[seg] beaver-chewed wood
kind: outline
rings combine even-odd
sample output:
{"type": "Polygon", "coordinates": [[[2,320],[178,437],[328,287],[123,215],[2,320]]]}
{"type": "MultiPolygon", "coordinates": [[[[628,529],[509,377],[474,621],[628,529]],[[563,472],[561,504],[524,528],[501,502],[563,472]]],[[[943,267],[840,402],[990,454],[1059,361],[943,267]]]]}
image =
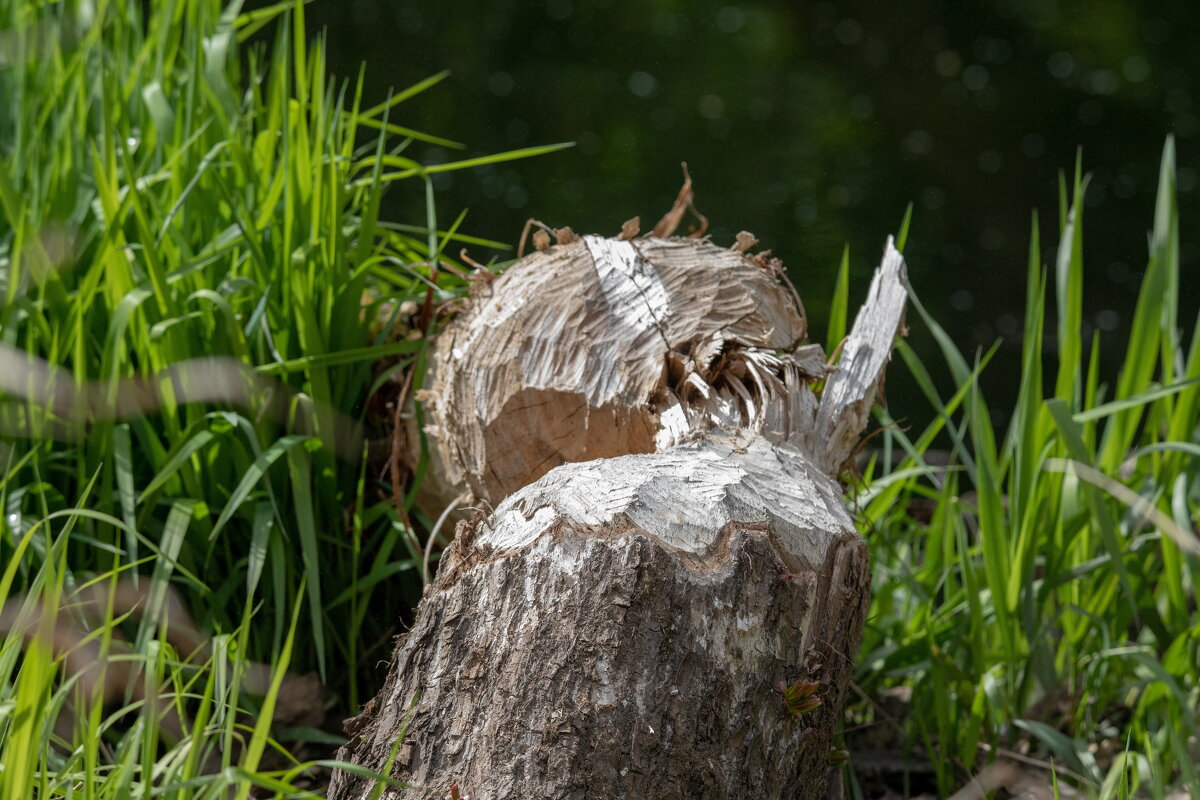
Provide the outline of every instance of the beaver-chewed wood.
{"type": "MultiPolygon", "coordinates": [[[[864,305],[832,368],[803,343],[803,316],[763,261],[721,254],[723,269],[745,273],[725,284],[719,270],[698,266],[695,284],[663,267],[662,251],[692,247],[692,260],[712,254],[707,242],[581,239],[589,261],[576,292],[510,271],[442,343],[435,400],[444,453],[481,497],[505,497],[491,512],[461,524],[409,632],[397,643],[386,687],[346,729],[353,736],[340,757],[407,783],[384,791],[385,798],[444,797],[453,783],[475,798],[818,798],[825,793],[832,744],[868,604],[870,580],[865,544],[844,507],[839,472],[861,437],[897,332],[903,330],[904,261],[889,241],[864,305]],[[781,687],[809,697],[790,706],[781,687]],[[518,433],[535,437],[523,450],[518,433]],[[710,295],[715,280],[727,294],[710,295]]],[[[373,781],[348,772],[335,772],[330,800],[370,798],[373,781]]],[[[551,252],[543,257],[577,263],[581,251],[551,252]]]]}
{"type": "Polygon", "coordinates": [[[742,425],[757,415],[753,396],[788,370],[822,373],[824,355],[815,347],[801,348],[807,325],[796,298],[780,280],[777,262],[749,257],[706,241],[680,238],[624,240],[585,236],[524,258],[478,292],[465,311],[442,333],[434,361],[436,378],[428,398],[433,442],[451,482],[467,485],[478,499],[496,502],[560,464],[663,449],[695,430],[697,406],[742,425]]]}

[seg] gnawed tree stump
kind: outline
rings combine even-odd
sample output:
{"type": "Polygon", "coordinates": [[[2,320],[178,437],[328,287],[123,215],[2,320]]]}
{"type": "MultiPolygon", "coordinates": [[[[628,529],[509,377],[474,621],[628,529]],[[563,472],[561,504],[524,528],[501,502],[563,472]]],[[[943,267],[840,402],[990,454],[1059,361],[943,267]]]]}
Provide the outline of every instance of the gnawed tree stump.
{"type": "MultiPolygon", "coordinates": [[[[775,280],[772,265],[736,254],[719,269],[706,267],[713,245],[676,240],[622,241],[586,237],[558,256],[557,279],[579,278],[572,293],[548,278],[521,280],[527,261],[516,264],[450,328],[441,348],[433,400],[448,469],[483,498],[505,498],[492,513],[461,524],[410,630],[398,643],[385,688],[346,729],[353,737],[339,757],[395,776],[415,788],[386,790],[384,797],[444,796],[453,782],[474,798],[816,798],[824,795],[834,734],[870,596],[866,549],[843,505],[837,474],[859,441],[904,313],[903,259],[890,243],[837,365],[827,372],[816,348],[802,346],[803,315],[775,280]],[[648,252],[684,247],[700,278],[661,279],[670,270],[648,252]],[[523,444],[527,435],[549,451],[550,468],[523,453],[497,474],[490,463],[523,444]],[[726,297],[688,291],[719,279],[726,297]]],[[[329,791],[331,800],[369,797],[372,781],[337,771],[329,791]]]]}
{"type": "MultiPolygon", "coordinates": [[[[367,711],[369,722],[350,747],[357,764],[381,766],[407,723],[396,774],[418,785],[445,791],[452,780],[475,798],[801,797],[824,785],[834,731],[870,593],[866,549],[842,506],[840,488],[796,450],[752,434],[745,442],[721,437],[659,454],[640,454],[562,466],[505,500],[490,516],[462,526],[415,623],[397,652],[387,685],[367,711]],[[817,680],[821,706],[796,718],[775,685],[817,680]]],[[[341,787],[331,797],[367,797],[368,781],[341,787]]]]}

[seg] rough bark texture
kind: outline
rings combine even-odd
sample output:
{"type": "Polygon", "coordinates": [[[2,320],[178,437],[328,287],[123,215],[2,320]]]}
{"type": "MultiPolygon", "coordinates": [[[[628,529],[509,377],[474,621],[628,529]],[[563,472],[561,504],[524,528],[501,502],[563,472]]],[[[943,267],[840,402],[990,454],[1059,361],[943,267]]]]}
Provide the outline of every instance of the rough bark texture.
{"type": "MultiPolygon", "coordinates": [[[[384,796],[414,798],[458,784],[475,798],[801,798],[823,794],[834,730],[866,610],[870,582],[865,547],[842,506],[840,488],[798,451],[754,435],[744,442],[724,436],[669,451],[561,466],[504,501],[490,517],[463,524],[413,627],[397,649],[387,685],[352,726],[358,733],[341,757],[380,770],[404,731],[392,774],[422,789],[390,790],[384,796]],[[797,717],[789,712],[776,684],[819,680],[820,707],[797,717]]],[[[339,772],[330,798],[367,798],[372,783],[339,772]]]]}
{"type": "MultiPolygon", "coordinates": [[[[516,264],[448,331],[438,350],[434,432],[453,476],[484,498],[505,498],[489,515],[461,525],[409,632],[398,643],[385,688],[346,729],[353,737],[339,757],[406,780],[418,788],[387,790],[386,797],[416,798],[458,784],[474,798],[817,798],[824,794],[831,744],[867,607],[870,581],[865,547],[843,506],[837,473],[856,445],[877,396],[894,335],[903,328],[904,262],[890,242],[836,367],[826,368],[820,348],[803,345],[803,313],[777,280],[771,263],[694,241],[584,238],[516,264]],[[815,680],[821,705],[796,715],[776,687],[815,680]]],[[[330,786],[330,800],[367,798],[371,782],[339,771],[330,786]]]]}

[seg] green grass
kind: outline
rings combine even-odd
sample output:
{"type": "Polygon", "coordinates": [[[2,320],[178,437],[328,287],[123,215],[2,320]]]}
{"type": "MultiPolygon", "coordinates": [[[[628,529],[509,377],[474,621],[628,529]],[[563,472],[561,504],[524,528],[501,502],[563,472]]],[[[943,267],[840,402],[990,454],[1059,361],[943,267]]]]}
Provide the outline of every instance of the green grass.
{"type": "Polygon", "coordinates": [[[107,642],[123,626],[141,670],[196,722],[181,742],[160,741],[158,722],[138,709],[89,708],[79,749],[52,747],[54,719],[71,690],[50,680],[63,656],[10,636],[0,651],[0,750],[4,754],[3,797],[128,797],[153,786],[173,798],[218,796],[226,786],[266,786],[286,793],[302,769],[266,770],[269,719],[244,730],[236,711],[271,707],[276,692],[250,699],[237,678],[251,660],[316,670],[339,698],[335,714],[363,702],[400,622],[367,610],[411,607],[419,596],[423,519],[404,495],[395,503],[378,422],[399,392],[393,376],[419,368],[435,317],[400,314],[404,304],[435,307],[465,292],[464,272],[429,268],[463,246],[504,247],[457,232],[463,218],[439,230],[430,174],[554,151],[555,145],[424,166],[409,154],[415,142],[463,146],[404,126],[405,102],[438,84],[444,73],[384,98],[364,98],[361,80],[339,83],[327,75],[323,42],[309,40],[302,1],[241,12],[242,2],[187,0],[40,3],[0,0],[0,523],[1,603],[41,598],[45,607],[69,606],[81,585],[138,573],[151,589],[140,624],[111,611],[91,635],[107,642]],[[163,638],[170,621],[160,608],[168,584],[180,593],[202,629],[218,634],[213,655],[187,664],[163,638]],[[383,192],[409,192],[413,218],[399,223],[379,218],[383,192]],[[200,776],[204,752],[220,744],[220,774],[200,776]]]}
{"type": "MultiPolygon", "coordinates": [[[[900,343],[899,354],[936,411],[933,422],[908,429],[881,412],[882,456],[870,465],[857,500],[875,564],[874,599],[858,667],[858,683],[869,696],[902,684],[913,690],[901,738],[935,764],[939,792],[954,791],[992,753],[1024,743],[1038,757],[1069,771],[1059,776],[1099,796],[1162,795],[1178,781],[1199,790],[1195,736],[1200,698],[1200,622],[1195,603],[1200,550],[1196,530],[1200,494],[1200,324],[1187,331],[1179,328],[1180,269],[1173,141],[1164,150],[1148,261],[1128,342],[1085,340],[1081,332],[1085,276],[1082,201],[1085,180],[1077,163],[1072,182],[1062,181],[1057,259],[1049,272],[1041,266],[1038,218],[1031,233],[1023,356],[1016,401],[1006,430],[996,430],[978,380],[992,353],[963,354],[914,298],[915,318],[932,333],[958,389],[943,397],[910,347],[900,343]],[[1098,372],[1100,347],[1126,350],[1114,381],[1098,372]],[[929,466],[925,456],[935,442],[949,452],[948,466],[929,466]],[[910,510],[922,505],[932,511],[920,522],[910,510]]],[[[852,709],[851,724],[884,724],[871,706],[852,709]]]]}
{"type": "MultiPolygon", "coordinates": [[[[442,74],[381,99],[327,76],[322,42],[309,40],[300,1],[244,12],[213,0],[152,4],[122,0],[46,4],[0,0],[0,599],[9,625],[61,617],[81,629],[74,653],[98,653],[96,669],[137,668],[124,697],[103,705],[56,650],[9,635],[0,650],[0,798],[122,798],[150,794],[180,800],[256,793],[304,797],[332,744],[326,735],[271,730],[269,716],[285,691],[284,671],[318,670],[344,714],[368,698],[398,622],[370,610],[408,608],[420,597],[421,536],[433,526],[411,504],[425,461],[415,464],[396,504],[380,440],[399,374],[420,374],[434,320],[420,311],[462,295],[467,284],[453,269],[430,270],[464,245],[495,245],[460,233],[463,217],[439,229],[430,173],[553,151],[557,145],[423,166],[410,157],[413,143],[458,144],[405,126],[406,101],[436,86],[442,74]],[[96,619],[80,612],[80,598],[138,575],[146,594],[136,614],[111,605],[96,619]],[[201,653],[183,652],[173,591],[214,639],[201,653]],[[410,220],[380,219],[384,191],[411,199],[410,220]]],[[[1147,271],[1128,343],[1082,339],[1084,256],[1081,168],[1062,186],[1057,263],[1044,271],[1036,219],[1030,243],[1028,304],[1018,399],[1004,431],[994,426],[978,380],[992,353],[963,354],[915,300],[909,322],[933,333],[956,386],[945,394],[905,343],[891,369],[909,369],[931,402],[930,419],[897,424],[881,412],[880,456],[867,467],[856,496],[875,565],[874,599],[856,680],[867,697],[901,685],[913,689],[897,738],[936,766],[939,792],[950,793],[1003,748],[1024,748],[1095,797],[1162,796],[1178,784],[1200,789],[1193,741],[1200,690],[1194,530],[1200,496],[1200,329],[1179,334],[1180,277],[1173,146],[1166,146],[1147,271]],[[1099,374],[1099,347],[1127,351],[1118,376],[1099,374]],[[949,453],[948,464],[927,462],[933,446],[949,453]]],[[[843,258],[827,332],[834,343],[847,328],[849,258],[843,258]]],[[[885,724],[872,704],[851,707],[848,726],[885,724]]]]}

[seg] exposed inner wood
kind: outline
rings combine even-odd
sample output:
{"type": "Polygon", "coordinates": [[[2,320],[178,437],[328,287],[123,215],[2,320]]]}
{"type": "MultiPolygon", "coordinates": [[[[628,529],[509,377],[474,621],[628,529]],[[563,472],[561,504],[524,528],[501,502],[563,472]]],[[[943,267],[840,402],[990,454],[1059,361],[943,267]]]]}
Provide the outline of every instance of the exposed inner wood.
{"type": "Polygon", "coordinates": [[[893,238],[889,235],[881,265],[875,272],[866,300],[842,349],[842,355],[822,394],[811,450],[817,456],[822,467],[828,471],[836,471],[852,452],[868,422],[871,409],[878,401],[886,365],[890,359],[894,339],[903,329],[904,310],[907,296],[905,263],[901,254],[895,248],[893,238]]]}
{"type": "Polygon", "coordinates": [[[777,369],[795,355],[809,370],[819,370],[823,360],[816,348],[798,349],[806,333],[803,315],[776,277],[741,254],[698,240],[645,238],[631,241],[588,236],[530,255],[481,290],[469,309],[444,332],[437,354],[437,374],[430,397],[434,437],[443,453],[451,480],[467,484],[480,498],[496,502],[558,464],[603,454],[661,449],[699,430],[696,414],[681,414],[678,405],[692,396],[714,395],[707,403],[723,423],[735,419],[748,426],[762,410],[751,397],[768,361],[777,369]],[[574,397],[587,402],[571,436],[539,424],[516,423],[510,416],[540,402],[568,411],[574,397]],[[611,444],[613,418],[634,430],[611,444]],[[532,469],[521,475],[518,465],[532,469]]]}
{"type": "Polygon", "coordinates": [[[662,453],[616,458],[566,465],[552,473],[555,479],[539,481],[503,502],[493,513],[476,523],[475,549],[493,558],[506,556],[529,546],[561,519],[586,527],[633,525],[663,547],[696,560],[697,564],[710,562],[728,525],[761,525],[769,531],[780,555],[793,569],[813,569],[812,554],[825,552],[833,540],[855,529],[843,506],[841,488],[797,449],[773,447],[764,437],[754,437],[744,442],[716,433],[701,446],[681,446],[662,453]]]}

